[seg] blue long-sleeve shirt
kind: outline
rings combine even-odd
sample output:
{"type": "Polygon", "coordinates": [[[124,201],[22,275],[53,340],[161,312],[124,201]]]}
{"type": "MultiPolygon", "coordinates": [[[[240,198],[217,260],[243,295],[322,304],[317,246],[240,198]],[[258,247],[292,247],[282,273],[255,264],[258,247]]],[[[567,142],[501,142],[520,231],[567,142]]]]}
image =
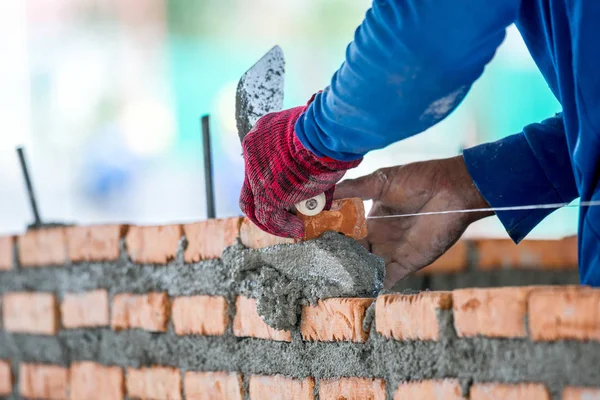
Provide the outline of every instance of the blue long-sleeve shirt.
{"type": "MultiPolygon", "coordinates": [[[[375,0],[346,51],[346,60],[333,77],[330,86],[320,93],[296,124],[296,133],[302,143],[318,155],[343,160],[357,159],[372,150],[381,148],[425,130],[443,119],[456,108],[482,73],[504,39],[506,27],[515,22],[533,58],[563,109],[562,113],[526,127],[521,132],[496,142],[482,145],[463,151],[467,167],[477,187],[492,207],[569,202],[578,197],[583,201],[600,201],[600,26],[600,1],[586,0],[375,0]]],[[[579,253],[581,283],[600,286],[600,207],[581,208],[579,226],[579,253]]],[[[529,231],[553,210],[540,210],[497,212],[499,218],[515,242],[519,242],[529,231]]]]}

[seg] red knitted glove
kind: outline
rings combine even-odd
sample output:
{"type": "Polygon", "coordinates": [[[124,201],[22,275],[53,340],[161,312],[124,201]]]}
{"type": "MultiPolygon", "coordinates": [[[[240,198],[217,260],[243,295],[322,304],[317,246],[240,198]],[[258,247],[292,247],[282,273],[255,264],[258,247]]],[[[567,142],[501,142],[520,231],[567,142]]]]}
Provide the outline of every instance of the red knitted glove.
{"type": "Polygon", "coordinates": [[[245,165],[245,178],[240,198],[240,207],[247,217],[263,230],[272,234],[283,237],[302,238],[304,234],[304,226],[301,220],[290,211],[292,206],[296,203],[310,198],[324,192],[327,198],[326,209],[331,207],[335,185],[343,176],[347,170],[358,165],[362,161],[342,162],[327,158],[319,158],[303,146],[294,133],[295,124],[308,105],[265,115],[259,119],[251,131],[247,134],[242,143],[245,165]]]}

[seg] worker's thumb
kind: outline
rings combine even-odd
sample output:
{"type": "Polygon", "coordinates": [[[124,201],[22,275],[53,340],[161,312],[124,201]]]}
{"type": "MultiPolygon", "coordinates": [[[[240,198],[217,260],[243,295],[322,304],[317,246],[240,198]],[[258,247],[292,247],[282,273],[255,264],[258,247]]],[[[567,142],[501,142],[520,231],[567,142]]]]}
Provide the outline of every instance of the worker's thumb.
{"type": "Polygon", "coordinates": [[[377,171],[371,174],[355,179],[346,180],[337,184],[334,194],[334,199],[350,198],[355,197],[365,200],[377,200],[381,197],[382,192],[386,185],[388,178],[384,171],[377,171]]]}

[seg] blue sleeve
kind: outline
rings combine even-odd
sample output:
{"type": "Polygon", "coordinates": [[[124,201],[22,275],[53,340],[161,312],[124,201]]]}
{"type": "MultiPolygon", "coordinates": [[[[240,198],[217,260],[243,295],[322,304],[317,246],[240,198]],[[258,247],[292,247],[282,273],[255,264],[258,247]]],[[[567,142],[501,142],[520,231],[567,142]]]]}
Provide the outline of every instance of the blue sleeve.
{"type": "Polygon", "coordinates": [[[358,159],[371,150],[378,149],[426,130],[449,115],[463,99],[474,82],[481,74],[505,36],[505,28],[516,19],[521,0],[441,0],[374,0],[364,20],[357,30],[353,42],[348,46],[344,63],[334,75],[329,86],[317,96],[295,125],[295,131],[300,141],[315,154],[345,161],[358,159]]]}
{"type": "MultiPolygon", "coordinates": [[[[565,135],[562,114],[539,123],[528,125],[521,133],[507,137],[498,141],[481,145],[465,150],[463,154],[468,170],[476,186],[492,208],[525,205],[567,203],[579,197],[565,135]]],[[[543,219],[555,209],[537,209],[521,211],[503,211],[496,214],[513,240],[518,243],[543,219]]]]}

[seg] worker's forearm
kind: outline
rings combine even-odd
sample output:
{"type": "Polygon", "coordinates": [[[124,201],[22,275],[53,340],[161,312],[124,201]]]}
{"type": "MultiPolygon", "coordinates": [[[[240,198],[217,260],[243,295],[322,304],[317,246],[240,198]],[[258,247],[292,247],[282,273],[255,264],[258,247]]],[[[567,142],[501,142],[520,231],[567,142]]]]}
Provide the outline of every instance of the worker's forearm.
{"type": "Polygon", "coordinates": [[[295,130],[300,141],[317,155],[346,161],[356,159],[371,150],[378,149],[427,129],[447,116],[462,100],[472,84],[480,75],[504,37],[505,28],[516,18],[519,0],[483,2],[479,0],[448,1],[428,0],[375,0],[347,50],[345,62],[333,76],[330,86],[317,96],[303,117],[296,122],[295,130]]]}
{"type": "MultiPolygon", "coordinates": [[[[578,194],[567,145],[561,115],[525,127],[522,133],[510,136],[495,142],[481,145],[464,151],[465,163],[474,182],[485,200],[493,207],[508,207],[524,205],[567,203],[577,198],[578,194]]],[[[549,208],[520,211],[502,211],[496,213],[513,240],[519,243],[537,224],[554,210],[549,208]]]]}

